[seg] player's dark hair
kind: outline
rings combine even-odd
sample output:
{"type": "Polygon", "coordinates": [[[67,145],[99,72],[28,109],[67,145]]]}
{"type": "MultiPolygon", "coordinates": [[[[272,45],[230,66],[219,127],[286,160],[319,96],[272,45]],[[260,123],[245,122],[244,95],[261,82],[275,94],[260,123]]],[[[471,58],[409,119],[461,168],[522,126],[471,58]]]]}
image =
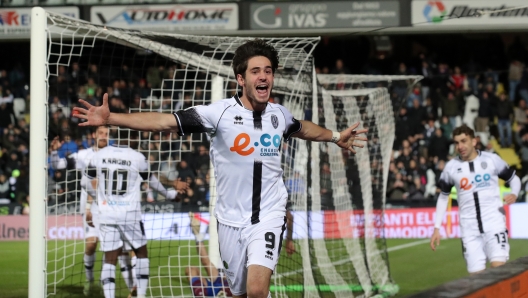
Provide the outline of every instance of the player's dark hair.
{"type": "Polygon", "coordinates": [[[468,136],[472,138],[475,138],[475,134],[473,129],[464,124],[464,125],[458,127],[454,129],[452,133],[454,137],[462,134],[466,134],[468,136]]]}
{"type": "Polygon", "coordinates": [[[245,78],[245,72],[247,69],[249,59],[256,56],[263,56],[269,59],[271,63],[272,71],[274,74],[279,64],[279,56],[277,50],[271,45],[260,39],[255,39],[245,43],[237,48],[232,62],[235,78],[240,74],[245,78]]]}
{"type": "Polygon", "coordinates": [[[105,125],[101,126],[94,127],[89,131],[93,134],[95,134],[100,127],[104,127],[108,129],[110,129],[110,126],[105,125]]]}

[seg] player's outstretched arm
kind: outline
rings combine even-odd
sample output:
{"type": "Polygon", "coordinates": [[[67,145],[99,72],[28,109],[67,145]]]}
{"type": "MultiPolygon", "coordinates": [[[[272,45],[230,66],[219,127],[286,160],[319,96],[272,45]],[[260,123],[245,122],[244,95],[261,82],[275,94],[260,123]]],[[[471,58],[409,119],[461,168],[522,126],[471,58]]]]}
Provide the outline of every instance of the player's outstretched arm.
{"type": "Polygon", "coordinates": [[[354,148],[363,148],[364,146],[361,142],[367,141],[367,138],[359,135],[364,134],[369,130],[365,129],[357,129],[360,123],[358,122],[354,124],[345,130],[338,133],[339,137],[335,140],[333,131],[324,128],[312,122],[303,120],[301,121],[302,126],[301,130],[293,135],[295,137],[310,141],[327,142],[333,141],[340,147],[348,150],[355,154],[356,152],[354,148]]]}
{"type": "Polygon", "coordinates": [[[149,131],[153,132],[166,131],[178,132],[178,124],[174,115],[166,113],[147,112],[143,113],[131,113],[127,114],[123,113],[111,113],[108,104],[108,95],[106,92],[103,97],[103,105],[96,107],[81,99],[78,101],[86,108],[74,107],[73,116],[77,118],[86,120],[86,122],[79,123],[79,126],[95,126],[112,125],[142,131],[149,131]]]}

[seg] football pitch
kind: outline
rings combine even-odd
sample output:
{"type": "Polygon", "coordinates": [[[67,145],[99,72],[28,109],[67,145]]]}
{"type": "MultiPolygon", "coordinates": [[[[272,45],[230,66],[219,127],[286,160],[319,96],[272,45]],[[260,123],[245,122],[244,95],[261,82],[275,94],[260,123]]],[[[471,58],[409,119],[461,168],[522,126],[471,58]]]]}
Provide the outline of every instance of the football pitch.
{"type": "MultiPolygon", "coordinates": [[[[389,253],[389,266],[392,277],[400,289],[397,297],[404,297],[461,277],[467,276],[459,239],[443,239],[436,252],[431,252],[427,239],[386,239],[389,253]]],[[[0,250],[2,258],[0,258],[0,296],[18,298],[27,297],[28,279],[28,242],[0,242],[0,250]]],[[[151,280],[151,286],[164,291],[165,283],[171,283],[181,289],[180,293],[176,292],[172,295],[180,296],[182,290],[186,296],[191,294],[186,279],[174,277],[181,275],[182,269],[174,264],[179,259],[175,257],[170,260],[155,258],[151,259],[151,268],[159,264],[157,272],[151,272],[151,276],[168,276],[157,280],[151,280]],[[166,266],[169,261],[172,266],[166,266]]],[[[56,290],[61,296],[78,297],[83,297],[81,284],[84,279],[82,268],[82,254],[75,259],[66,257],[62,263],[70,267],[65,272],[76,272],[65,277],[65,284],[76,284],[79,286],[58,286],[56,290]]],[[[528,255],[528,240],[510,239],[510,260],[528,255]]],[[[194,256],[194,248],[191,252],[186,240],[184,245],[178,247],[172,246],[170,251],[168,247],[160,248],[171,255],[194,256]]],[[[198,265],[198,259],[194,257],[182,257],[186,264],[198,265]]],[[[116,297],[126,297],[128,293],[124,289],[116,297]]],[[[150,244],[151,253],[155,253],[155,244],[150,244]]],[[[57,251],[55,258],[56,260],[63,251],[57,251]]],[[[117,280],[122,283],[121,276],[115,276],[117,280]]],[[[123,289],[125,285],[117,285],[123,289]]],[[[116,275],[120,274],[118,269],[116,275]]]]}

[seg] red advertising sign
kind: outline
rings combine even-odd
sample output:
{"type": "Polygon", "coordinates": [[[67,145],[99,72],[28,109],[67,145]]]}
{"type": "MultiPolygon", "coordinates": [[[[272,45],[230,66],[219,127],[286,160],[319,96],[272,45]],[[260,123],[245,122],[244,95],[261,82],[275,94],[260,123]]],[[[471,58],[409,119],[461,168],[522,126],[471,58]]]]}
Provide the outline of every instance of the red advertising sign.
{"type": "MultiPolygon", "coordinates": [[[[382,216],[379,210],[375,210],[367,217],[363,210],[347,211],[326,211],[324,214],[324,230],[325,238],[340,238],[363,237],[368,236],[373,237],[398,238],[427,238],[431,236],[434,229],[435,208],[414,208],[410,209],[388,209],[382,216]]],[[[444,219],[442,227],[440,231],[442,237],[456,238],[460,237],[458,217],[458,210],[455,206],[451,211],[444,219]],[[446,230],[447,216],[451,217],[451,230],[449,236],[446,230]]]]}

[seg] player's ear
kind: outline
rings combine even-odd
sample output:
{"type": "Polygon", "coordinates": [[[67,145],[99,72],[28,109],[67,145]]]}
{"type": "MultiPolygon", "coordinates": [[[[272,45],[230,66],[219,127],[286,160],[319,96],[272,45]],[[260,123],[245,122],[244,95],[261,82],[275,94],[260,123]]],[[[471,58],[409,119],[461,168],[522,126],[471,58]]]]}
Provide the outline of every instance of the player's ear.
{"type": "Polygon", "coordinates": [[[238,85],[242,87],[244,86],[245,80],[242,75],[243,74],[237,74],[236,76],[238,85]]]}
{"type": "Polygon", "coordinates": [[[474,147],[476,147],[477,143],[477,139],[476,138],[472,138],[471,140],[473,148],[474,147]]]}

